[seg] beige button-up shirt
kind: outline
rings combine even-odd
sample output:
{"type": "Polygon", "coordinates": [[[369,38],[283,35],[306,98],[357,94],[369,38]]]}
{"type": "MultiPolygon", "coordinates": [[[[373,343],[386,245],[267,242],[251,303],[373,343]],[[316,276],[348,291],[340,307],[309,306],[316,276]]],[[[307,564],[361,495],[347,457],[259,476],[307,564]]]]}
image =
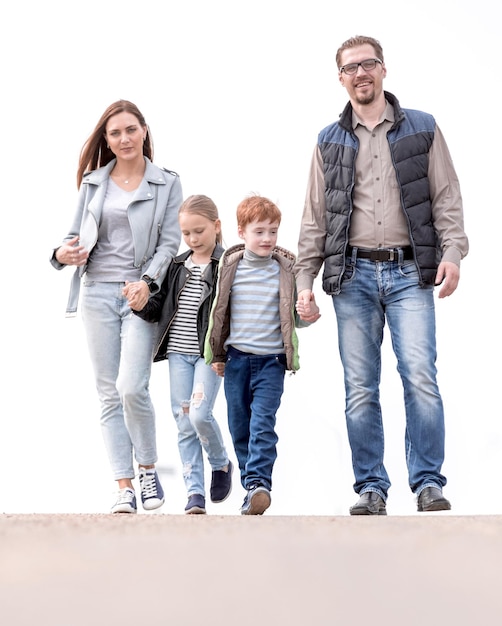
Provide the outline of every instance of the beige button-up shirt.
{"type": "Polygon", "coordinates": [[[349,235],[349,243],[353,246],[372,249],[385,247],[406,246],[410,244],[407,222],[400,201],[400,191],[391,158],[389,145],[386,136],[394,121],[394,112],[392,106],[388,104],[375,129],[368,129],[353,112],[353,125],[354,131],[359,140],[359,148],[355,164],[356,175],[353,196],[353,207],[349,235]]]}

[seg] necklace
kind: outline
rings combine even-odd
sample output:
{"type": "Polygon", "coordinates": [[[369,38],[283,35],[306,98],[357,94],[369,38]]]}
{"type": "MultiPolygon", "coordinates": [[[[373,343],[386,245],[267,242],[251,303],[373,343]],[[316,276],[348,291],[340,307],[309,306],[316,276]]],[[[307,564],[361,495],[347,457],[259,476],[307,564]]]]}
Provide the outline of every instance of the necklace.
{"type": "Polygon", "coordinates": [[[116,174],[112,174],[112,177],[117,180],[122,182],[124,184],[128,185],[130,181],[133,178],[135,178],[135,175],[131,176],[126,179],[121,180],[121,176],[116,174]]]}
{"type": "Polygon", "coordinates": [[[123,184],[127,185],[132,182],[134,184],[138,179],[142,178],[143,174],[142,172],[134,172],[130,174],[127,178],[122,178],[122,176],[118,173],[114,171],[111,175],[114,179],[119,181],[123,184]]]}

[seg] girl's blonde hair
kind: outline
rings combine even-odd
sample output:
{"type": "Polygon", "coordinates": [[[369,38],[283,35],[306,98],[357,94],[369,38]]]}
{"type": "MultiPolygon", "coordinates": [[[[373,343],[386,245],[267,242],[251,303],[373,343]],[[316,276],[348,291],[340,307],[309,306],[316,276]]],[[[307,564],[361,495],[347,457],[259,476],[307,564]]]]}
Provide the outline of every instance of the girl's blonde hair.
{"type": "MultiPolygon", "coordinates": [[[[179,215],[183,213],[190,213],[199,215],[213,222],[220,220],[218,210],[214,202],[208,197],[204,195],[191,195],[182,204],[179,210],[179,215]]],[[[220,230],[216,235],[216,243],[221,245],[223,241],[221,227],[220,230]]]]}

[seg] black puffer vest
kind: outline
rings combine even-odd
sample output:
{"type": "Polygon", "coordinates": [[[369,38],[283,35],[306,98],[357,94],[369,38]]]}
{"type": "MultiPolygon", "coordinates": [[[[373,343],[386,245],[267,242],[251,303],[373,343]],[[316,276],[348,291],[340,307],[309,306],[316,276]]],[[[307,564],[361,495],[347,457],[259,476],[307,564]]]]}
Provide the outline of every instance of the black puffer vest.
{"type": "MultiPolygon", "coordinates": [[[[420,111],[401,108],[397,99],[390,92],[385,92],[386,100],[394,107],[395,121],[387,136],[399,186],[402,206],[407,220],[410,238],[419,272],[421,286],[433,284],[440,258],[439,241],[433,224],[428,175],[428,154],[434,139],[435,121],[431,115],[420,111]]],[[[327,215],[326,223],[327,231],[324,255],[323,288],[330,296],[340,293],[345,264],[346,252],[352,207],[352,195],[355,178],[355,163],[359,142],[352,128],[352,107],[349,102],[338,121],[327,127],[319,133],[318,144],[323,158],[327,215]]]]}

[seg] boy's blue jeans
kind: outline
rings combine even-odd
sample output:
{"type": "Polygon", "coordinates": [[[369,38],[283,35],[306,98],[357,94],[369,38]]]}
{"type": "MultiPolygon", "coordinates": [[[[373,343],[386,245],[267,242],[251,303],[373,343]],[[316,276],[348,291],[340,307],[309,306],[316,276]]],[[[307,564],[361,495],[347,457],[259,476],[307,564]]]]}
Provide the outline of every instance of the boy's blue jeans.
{"type": "Polygon", "coordinates": [[[224,377],[224,387],[227,405],[229,430],[231,434],[236,455],[239,464],[242,486],[248,490],[254,483],[258,483],[270,490],[272,486],[272,470],[277,457],[276,445],[279,438],[275,431],[276,413],[279,408],[284,387],[284,377],[286,369],[286,357],[282,354],[264,356],[245,353],[229,346],[227,352],[227,358],[224,377]]]}
{"type": "Polygon", "coordinates": [[[384,465],[384,435],[379,394],[381,371],[381,347],[385,323],[387,322],[403,386],[406,417],[405,446],[409,485],[414,494],[429,486],[443,487],[447,480],[441,473],[444,456],[445,432],[443,406],[436,379],[436,365],[435,312],[432,286],[421,288],[418,283],[418,272],[414,261],[379,262],[358,258],[349,260],[340,295],[332,296],[337,318],[339,349],[344,371],[346,398],[346,418],[355,479],[354,488],[358,495],[372,490],[385,499],[391,483],[384,465]]]}

